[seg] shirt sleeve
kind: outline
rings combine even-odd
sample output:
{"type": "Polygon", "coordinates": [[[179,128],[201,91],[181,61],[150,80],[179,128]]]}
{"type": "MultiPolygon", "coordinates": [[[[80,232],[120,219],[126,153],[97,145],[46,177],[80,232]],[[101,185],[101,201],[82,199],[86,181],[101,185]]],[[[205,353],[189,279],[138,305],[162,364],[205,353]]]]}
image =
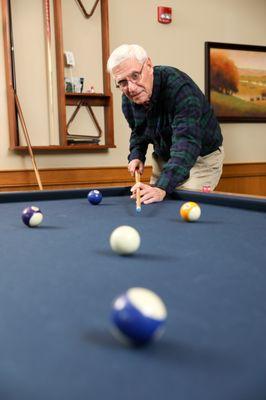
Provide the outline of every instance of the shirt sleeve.
{"type": "Polygon", "coordinates": [[[173,192],[175,188],[189,177],[189,173],[201,151],[201,143],[202,135],[200,127],[200,120],[202,113],[202,106],[200,98],[195,95],[190,88],[189,85],[184,85],[181,89],[175,102],[174,109],[174,118],[171,126],[172,130],[172,142],[170,150],[170,157],[166,164],[165,164],[161,174],[155,186],[162,188],[168,193],[173,192]]]}

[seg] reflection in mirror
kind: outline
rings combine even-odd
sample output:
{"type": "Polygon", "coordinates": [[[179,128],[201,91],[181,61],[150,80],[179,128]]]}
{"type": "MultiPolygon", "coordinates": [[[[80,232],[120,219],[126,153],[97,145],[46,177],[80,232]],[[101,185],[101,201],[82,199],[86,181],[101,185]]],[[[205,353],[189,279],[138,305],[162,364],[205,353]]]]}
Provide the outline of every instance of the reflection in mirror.
{"type": "MultiPolygon", "coordinates": [[[[23,151],[27,149],[24,133],[18,115],[18,105],[16,101],[18,97],[33,149],[43,150],[99,150],[114,147],[113,116],[113,103],[109,75],[106,70],[106,64],[109,54],[108,9],[108,0],[91,0],[92,12],[89,19],[81,6],[82,1],[58,0],[2,0],[2,11],[4,34],[4,45],[10,141],[10,148],[23,151]]],[[[89,10],[90,5],[88,0],[86,4],[89,10]]]]}
{"type": "MultiPolygon", "coordinates": [[[[13,42],[12,61],[15,74],[13,81],[13,85],[19,99],[28,130],[30,134],[31,144],[41,146],[54,145],[59,144],[59,139],[57,117],[58,112],[57,107],[56,80],[55,50],[53,45],[48,54],[47,20],[45,2],[41,0],[10,0],[9,4],[12,24],[13,42]],[[49,67],[50,60],[53,64],[49,67]]],[[[25,146],[26,143],[20,122],[18,122],[18,140],[20,145],[25,146]]],[[[52,30],[51,37],[54,37],[53,32],[53,24],[50,24],[52,30]]],[[[50,19],[53,20],[53,14],[50,19]]]]}
{"type": "MultiPolygon", "coordinates": [[[[94,93],[103,93],[103,78],[101,27],[101,9],[99,5],[95,9],[90,19],[84,18],[84,14],[75,1],[62,0],[63,41],[64,47],[64,70],[65,92],[83,93],[84,95],[94,93]]],[[[102,107],[93,107],[90,105],[82,106],[82,102],[79,98],[75,106],[66,106],[67,136],[68,143],[94,143],[105,144],[105,139],[102,132],[104,125],[104,111],[102,107]]],[[[95,4],[95,0],[87,2],[85,6],[91,7],[95,4]]]]}

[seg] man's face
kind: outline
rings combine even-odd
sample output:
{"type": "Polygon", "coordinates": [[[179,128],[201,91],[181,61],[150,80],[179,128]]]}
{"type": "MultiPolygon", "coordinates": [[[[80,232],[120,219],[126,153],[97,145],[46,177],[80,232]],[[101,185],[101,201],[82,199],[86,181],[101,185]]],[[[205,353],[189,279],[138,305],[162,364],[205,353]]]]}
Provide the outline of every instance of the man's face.
{"type": "Polygon", "coordinates": [[[148,103],[152,94],[153,84],[153,66],[149,58],[142,64],[137,60],[133,58],[124,61],[120,63],[120,64],[113,68],[112,73],[113,76],[117,85],[121,90],[129,99],[138,104],[143,104],[148,103]]]}

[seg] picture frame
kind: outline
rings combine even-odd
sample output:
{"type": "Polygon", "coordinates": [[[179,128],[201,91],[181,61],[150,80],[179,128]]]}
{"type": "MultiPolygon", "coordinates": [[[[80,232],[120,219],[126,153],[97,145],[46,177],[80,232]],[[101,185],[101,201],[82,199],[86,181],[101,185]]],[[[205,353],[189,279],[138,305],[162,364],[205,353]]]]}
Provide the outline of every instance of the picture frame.
{"type": "Polygon", "coordinates": [[[219,122],[243,122],[266,123],[266,46],[221,43],[217,42],[205,42],[205,94],[209,102],[213,108],[219,122]]]}

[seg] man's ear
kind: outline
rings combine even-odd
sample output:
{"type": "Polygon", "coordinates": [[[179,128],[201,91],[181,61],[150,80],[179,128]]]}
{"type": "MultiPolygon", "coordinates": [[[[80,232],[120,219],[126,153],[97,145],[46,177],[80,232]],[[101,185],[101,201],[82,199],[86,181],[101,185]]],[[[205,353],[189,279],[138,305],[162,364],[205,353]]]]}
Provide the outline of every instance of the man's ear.
{"type": "Polygon", "coordinates": [[[148,68],[149,72],[153,72],[153,64],[151,59],[150,58],[149,56],[146,61],[146,64],[148,68]]]}

